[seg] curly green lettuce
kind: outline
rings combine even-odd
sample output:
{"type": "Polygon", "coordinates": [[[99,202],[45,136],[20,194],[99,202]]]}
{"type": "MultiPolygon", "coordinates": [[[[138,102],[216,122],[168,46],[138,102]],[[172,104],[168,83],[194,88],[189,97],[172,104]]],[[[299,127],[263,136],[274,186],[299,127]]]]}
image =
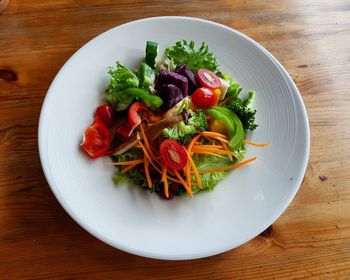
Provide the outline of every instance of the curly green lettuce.
{"type": "Polygon", "coordinates": [[[199,48],[196,48],[193,40],[189,44],[186,40],[182,40],[175,43],[175,45],[165,49],[165,55],[177,65],[187,65],[188,68],[195,73],[196,73],[199,68],[205,68],[210,70],[215,73],[219,72],[218,71],[218,62],[216,58],[213,53],[209,52],[207,45],[203,42],[199,48]]]}

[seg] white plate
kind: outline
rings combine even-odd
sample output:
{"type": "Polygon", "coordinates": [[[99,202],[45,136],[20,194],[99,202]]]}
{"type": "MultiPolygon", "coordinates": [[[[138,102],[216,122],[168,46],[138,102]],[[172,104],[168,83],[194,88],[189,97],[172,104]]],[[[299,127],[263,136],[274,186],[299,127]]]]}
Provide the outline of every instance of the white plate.
{"type": "Polygon", "coordinates": [[[298,190],[306,169],[309,151],[309,128],[305,108],[298,90],[284,68],[261,46],[246,36],[228,27],[212,22],[199,19],[182,17],[160,17],[140,20],[119,26],[100,35],[85,45],[71,57],[58,73],[48,92],[41,112],[39,128],[39,144],[41,161],[45,175],[54,194],[73,219],[94,236],[115,247],[134,254],[158,259],[189,259],[209,256],[232,249],[253,238],[274,222],[288,206],[298,190]],[[193,40],[198,44],[204,41],[218,58],[221,68],[239,81],[245,91],[255,90],[258,128],[249,136],[253,141],[271,143],[269,148],[248,148],[246,157],[257,156],[257,161],[234,171],[218,185],[215,191],[198,194],[192,199],[184,197],[168,201],[160,200],[157,195],[151,194],[137,187],[124,185],[116,187],[111,180],[114,170],[112,166],[104,164],[107,159],[90,160],[78,148],[84,130],[92,121],[94,109],[103,101],[103,93],[108,82],[107,67],[113,65],[115,60],[119,60],[131,68],[135,68],[144,56],[146,40],[160,42],[161,50],[181,39],[193,40]]]}

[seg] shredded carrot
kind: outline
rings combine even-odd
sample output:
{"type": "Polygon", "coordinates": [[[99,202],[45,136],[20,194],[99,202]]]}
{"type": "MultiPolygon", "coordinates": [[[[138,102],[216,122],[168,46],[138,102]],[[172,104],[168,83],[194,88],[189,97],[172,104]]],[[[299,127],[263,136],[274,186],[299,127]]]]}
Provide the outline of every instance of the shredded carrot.
{"type": "Polygon", "coordinates": [[[162,165],[162,168],[161,181],[164,181],[165,177],[166,179],[167,167],[164,165],[162,165]]]}
{"type": "Polygon", "coordinates": [[[226,139],[220,137],[216,137],[215,139],[221,142],[226,144],[230,142],[226,139]]]}
{"type": "Polygon", "coordinates": [[[189,187],[181,176],[178,171],[174,170],[175,175],[176,175],[180,182],[184,187],[190,196],[192,197],[193,195],[192,190],[190,185],[189,187]]]}
{"type": "Polygon", "coordinates": [[[194,147],[192,150],[193,153],[204,151],[209,152],[217,153],[221,154],[225,154],[234,156],[237,154],[234,152],[221,149],[219,149],[201,148],[200,146],[198,147],[194,147]]]}
{"type": "Polygon", "coordinates": [[[189,153],[190,154],[191,154],[191,150],[194,144],[199,138],[201,135],[199,134],[197,134],[191,141],[189,145],[188,146],[187,150],[189,153]]]}
{"type": "Polygon", "coordinates": [[[136,166],[136,164],[132,164],[126,167],[121,170],[122,173],[125,173],[130,170],[136,166]]]}
{"type": "Polygon", "coordinates": [[[164,183],[164,189],[165,195],[168,199],[169,198],[169,194],[168,181],[166,177],[163,183],[164,183]]]}
{"type": "Polygon", "coordinates": [[[166,197],[169,198],[168,182],[167,181],[167,167],[166,165],[162,165],[162,173],[161,180],[164,184],[164,192],[166,197]]]}
{"type": "Polygon", "coordinates": [[[214,156],[221,158],[226,159],[226,157],[212,152],[202,151],[196,151],[195,154],[204,154],[214,156]]]}
{"type": "MultiPolygon", "coordinates": [[[[224,149],[224,150],[229,151],[230,151],[227,145],[225,145],[227,144],[221,141],[220,142],[221,144],[224,149]]],[[[228,155],[230,160],[232,161],[233,160],[232,155],[228,155]]]]}
{"type": "Polygon", "coordinates": [[[225,139],[228,139],[227,135],[221,133],[209,131],[202,131],[204,132],[199,132],[200,135],[209,137],[213,138],[217,138],[217,137],[225,139]]]}
{"type": "MultiPolygon", "coordinates": [[[[190,177],[191,179],[190,170],[190,166],[191,166],[195,175],[196,180],[198,185],[201,190],[202,188],[202,183],[196,167],[193,161],[191,156],[189,154],[187,150],[189,162],[188,165],[188,169],[187,167],[188,172],[186,176],[190,177]]],[[[191,185],[190,183],[189,185],[191,185]]]]}
{"type": "Polygon", "coordinates": [[[267,143],[256,143],[248,140],[244,140],[244,144],[253,145],[251,146],[260,147],[266,147],[271,145],[267,143]]]}
{"type": "Polygon", "coordinates": [[[186,180],[187,185],[190,186],[191,186],[191,181],[192,177],[190,173],[191,171],[191,166],[189,161],[191,157],[189,155],[188,157],[188,161],[184,169],[186,180]]]}
{"type": "Polygon", "coordinates": [[[114,162],[110,164],[117,165],[134,165],[139,164],[144,162],[144,159],[136,159],[138,160],[133,160],[121,162],[114,162]]]}
{"type": "Polygon", "coordinates": [[[220,149],[224,149],[223,145],[194,145],[193,148],[211,148],[220,149]]]}
{"type": "Polygon", "coordinates": [[[141,141],[139,143],[145,155],[148,159],[150,162],[151,164],[155,159],[155,157],[152,157],[149,153],[149,152],[146,147],[145,147],[141,141]]]}
{"type": "Polygon", "coordinates": [[[154,159],[155,157],[155,156],[151,147],[149,143],[148,139],[146,135],[143,127],[141,123],[140,127],[141,135],[144,141],[145,146],[148,150],[150,154],[154,159]]]}
{"type": "Polygon", "coordinates": [[[255,158],[257,157],[252,157],[252,158],[242,161],[239,163],[231,165],[218,167],[214,168],[207,169],[203,170],[198,170],[198,173],[201,174],[205,174],[214,172],[227,170],[237,168],[247,164],[257,159],[255,158]]]}
{"type": "Polygon", "coordinates": [[[149,162],[147,158],[145,158],[144,161],[144,165],[146,178],[149,189],[150,188],[152,187],[152,182],[148,166],[149,164],[149,162]]]}

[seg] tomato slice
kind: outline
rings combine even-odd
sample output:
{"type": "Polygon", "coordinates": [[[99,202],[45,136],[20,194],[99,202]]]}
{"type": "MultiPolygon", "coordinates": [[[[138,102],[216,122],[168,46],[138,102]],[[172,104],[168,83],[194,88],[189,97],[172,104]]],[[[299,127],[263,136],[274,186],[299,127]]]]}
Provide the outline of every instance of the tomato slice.
{"type": "Polygon", "coordinates": [[[161,158],[166,165],[170,168],[177,170],[183,169],[186,165],[188,160],[188,156],[186,151],[184,147],[176,141],[173,139],[166,139],[161,143],[160,148],[160,152],[161,158]]]}
{"type": "Polygon", "coordinates": [[[112,139],[111,134],[109,130],[99,117],[100,116],[96,116],[93,124],[88,127],[85,131],[83,137],[83,141],[81,144],[82,149],[92,158],[97,158],[106,154],[109,148],[112,139]]]}
{"type": "Polygon", "coordinates": [[[96,109],[96,114],[108,128],[111,128],[115,122],[116,120],[114,109],[110,106],[106,104],[103,104],[96,109]]]}
{"type": "Polygon", "coordinates": [[[197,75],[198,79],[202,86],[205,87],[213,89],[219,88],[221,86],[221,82],[217,75],[213,73],[213,72],[209,70],[204,68],[200,68],[199,70],[198,68],[197,75]]]}
{"type": "Polygon", "coordinates": [[[193,103],[196,107],[203,108],[208,108],[212,107],[216,105],[218,101],[218,95],[213,92],[214,91],[208,88],[202,87],[203,88],[198,88],[193,94],[191,97],[193,103]]]}
{"type": "Polygon", "coordinates": [[[150,110],[148,108],[144,103],[137,101],[130,106],[129,111],[128,118],[129,124],[132,130],[134,130],[141,122],[141,114],[150,110]]]}

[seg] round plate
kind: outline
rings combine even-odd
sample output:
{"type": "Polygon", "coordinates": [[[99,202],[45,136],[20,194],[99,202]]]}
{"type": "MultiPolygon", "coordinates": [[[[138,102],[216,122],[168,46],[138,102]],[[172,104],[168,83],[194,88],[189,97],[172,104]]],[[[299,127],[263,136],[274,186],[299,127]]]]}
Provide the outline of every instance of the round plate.
{"type": "Polygon", "coordinates": [[[309,130],[306,112],[300,95],[291,78],[277,60],[262,47],[246,36],[226,26],[200,19],[181,17],[160,17],[139,20],[116,27],[100,35],[85,45],[71,57],[58,73],[51,86],[45,99],[40,118],[39,131],[39,144],[41,163],[48,182],[56,197],[73,219],[94,236],[115,247],[134,254],[158,259],[189,259],[205,257],[232,249],[253,238],[274,222],[288,206],[298,190],[306,169],[309,151],[309,130]],[[255,90],[258,128],[248,136],[253,141],[272,144],[267,148],[248,147],[246,157],[257,156],[257,161],[232,172],[217,187],[214,192],[202,192],[192,199],[185,196],[171,201],[165,201],[135,186],[115,186],[111,179],[115,169],[106,163],[110,160],[104,157],[93,161],[83,154],[79,147],[84,130],[92,121],[95,108],[103,102],[104,91],[108,83],[107,67],[119,60],[134,70],[144,57],[146,40],[160,42],[160,53],[168,46],[182,39],[195,41],[197,46],[204,41],[216,56],[222,69],[240,83],[244,91],[255,90]]]}

